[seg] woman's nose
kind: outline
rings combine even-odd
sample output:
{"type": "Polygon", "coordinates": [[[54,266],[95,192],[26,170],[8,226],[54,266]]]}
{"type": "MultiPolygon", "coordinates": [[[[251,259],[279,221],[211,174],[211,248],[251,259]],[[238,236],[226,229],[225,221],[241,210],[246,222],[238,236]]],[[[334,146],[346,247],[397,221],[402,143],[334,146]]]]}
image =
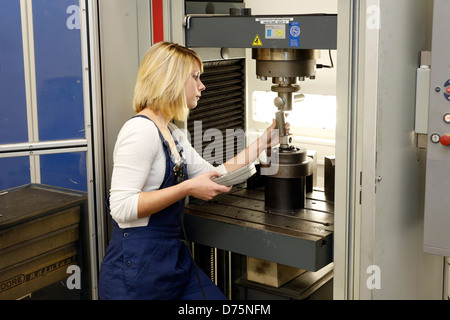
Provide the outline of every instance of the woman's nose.
{"type": "Polygon", "coordinates": [[[201,80],[198,88],[199,91],[204,91],[206,88],[202,81],[201,80]]]}

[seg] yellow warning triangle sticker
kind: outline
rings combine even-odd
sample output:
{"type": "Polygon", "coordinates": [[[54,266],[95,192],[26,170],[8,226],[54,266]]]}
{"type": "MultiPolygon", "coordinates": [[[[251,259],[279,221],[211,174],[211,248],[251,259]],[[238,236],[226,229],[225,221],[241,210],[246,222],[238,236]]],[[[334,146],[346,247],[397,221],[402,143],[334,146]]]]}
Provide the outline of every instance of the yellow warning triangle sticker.
{"type": "Polygon", "coordinates": [[[256,35],[256,36],[253,42],[252,46],[261,46],[263,45],[259,37],[259,35],[256,35]]]}

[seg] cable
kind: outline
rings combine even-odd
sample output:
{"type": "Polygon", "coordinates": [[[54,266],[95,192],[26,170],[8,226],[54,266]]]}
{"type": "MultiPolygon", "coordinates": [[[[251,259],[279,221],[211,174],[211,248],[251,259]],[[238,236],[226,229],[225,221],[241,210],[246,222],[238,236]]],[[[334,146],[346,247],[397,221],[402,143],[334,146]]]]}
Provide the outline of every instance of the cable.
{"type": "Polygon", "coordinates": [[[329,50],[329,56],[331,65],[329,65],[317,64],[316,67],[320,69],[321,68],[334,68],[334,65],[332,57],[331,50],[329,50]]]}

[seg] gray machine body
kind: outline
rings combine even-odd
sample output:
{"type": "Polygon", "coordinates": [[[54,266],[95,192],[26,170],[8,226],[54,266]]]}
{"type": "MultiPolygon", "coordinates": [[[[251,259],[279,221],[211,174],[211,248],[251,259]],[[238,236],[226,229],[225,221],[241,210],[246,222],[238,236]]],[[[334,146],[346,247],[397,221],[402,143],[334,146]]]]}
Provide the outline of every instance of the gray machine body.
{"type": "Polygon", "coordinates": [[[450,0],[435,0],[434,4],[432,56],[431,73],[428,133],[429,140],[427,154],[424,229],[424,252],[450,257],[450,145],[443,145],[437,138],[450,134],[450,125],[449,121],[450,107],[450,52],[448,28],[448,22],[450,18],[450,0]]]}
{"type": "Polygon", "coordinates": [[[186,45],[189,47],[210,47],[243,48],[280,48],[303,49],[337,49],[337,15],[333,14],[311,14],[309,15],[271,16],[198,16],[194,15],[185,17],[186,31],[186,45]]]}

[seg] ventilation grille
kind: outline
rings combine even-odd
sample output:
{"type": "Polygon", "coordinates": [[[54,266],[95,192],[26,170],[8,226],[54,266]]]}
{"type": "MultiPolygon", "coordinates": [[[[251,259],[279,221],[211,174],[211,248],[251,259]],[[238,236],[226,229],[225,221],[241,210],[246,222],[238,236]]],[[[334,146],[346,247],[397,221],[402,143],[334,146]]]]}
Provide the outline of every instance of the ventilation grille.
{"type": "Polygon", "coordinates": [[[192,139],[192,143],[197,152],[207,161],[214,165],[218,165],[230,159],[245,148],[245,92],[244,60],[231,60],[207,62],[204,63],[204,72],[200,78],[206,87],[206,90],[202,92],[202,97],[199,102],[197,107],[191,111],[187,123],[188,129],[192,139]],[[201,144],[198,137],[201,127],[201,144]]]}

